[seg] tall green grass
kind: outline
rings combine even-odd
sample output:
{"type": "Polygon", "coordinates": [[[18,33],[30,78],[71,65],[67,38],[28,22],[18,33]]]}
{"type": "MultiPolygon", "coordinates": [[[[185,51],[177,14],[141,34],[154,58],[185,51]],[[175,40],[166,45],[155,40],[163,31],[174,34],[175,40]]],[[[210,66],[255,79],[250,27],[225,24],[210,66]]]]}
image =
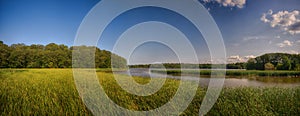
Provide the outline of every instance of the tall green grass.
{"type": "Polygon", "coordinates": [[[72,78],[72,74],[71,70],[67,69],[52,70],[48,69],[39,70],[1,70],[0,81],[0,114],[3,115],[87,115],[91,114],[85,106],[78,95],[72,78]]]}
{"type": "MultiPolygon", "coordinates": [[[[34,70],[0,70],[0,114],[3,115],[92,115],[81,100],[77,92],[72,75],[72,69],[36,69],[34,70]]],[[[224,88],[216,103],[208,114],[209,115],[296,115],[300,114],[300,87],[290,88],[224,88]]],[[[156,93],[150,96],[143,97],[130,94],[123,90],[116,82],[113,75],[111,73],[97,72],[99,80],[107,95],[117,104],[121,106],[132,110],[145,111],[157,108],[166,103],[174,96],[180,83],[178,80],[167,79],[163,87],[156,93]]],[[[198,88],[197,93],[189,107],[180,115],[197,115],[203,98],[207,88],[198,88]]],[[[135,81],[141,84],[145,84],[149,82],[149,79],[134,77],[135,81]]],[[[129,77],[123,75],[116,78],[121,78],[125,80],[129,77]]]]}

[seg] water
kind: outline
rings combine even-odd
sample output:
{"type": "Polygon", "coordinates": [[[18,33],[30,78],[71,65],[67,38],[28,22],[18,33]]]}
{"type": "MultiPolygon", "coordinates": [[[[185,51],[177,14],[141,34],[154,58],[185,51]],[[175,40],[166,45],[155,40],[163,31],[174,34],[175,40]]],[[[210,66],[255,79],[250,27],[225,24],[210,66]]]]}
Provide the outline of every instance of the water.
{"type": "MultiPolygon", "coordinates": [[[[300,78],[277,77],[254,77],[248,78],[250,77],[232,76],[226,76],[224,83],[225,88],[226,87],[293,87],[300,86],[300,78]]],[[[221,78],[208,78],[211,76],[205,76],[187,75],[182,76],[170,75],[165,75],[151,72],[147,69],[141,68],[134,68],[136,69],[131,69],[128,71],[118,72],[114,72],[118,74],[123,74],[148,78],[166,78],[182,80],[193,81],[200,79],[199,85],[203,87],[207,87],[211,79],[212,80],[217,80],[221,78]]]]}

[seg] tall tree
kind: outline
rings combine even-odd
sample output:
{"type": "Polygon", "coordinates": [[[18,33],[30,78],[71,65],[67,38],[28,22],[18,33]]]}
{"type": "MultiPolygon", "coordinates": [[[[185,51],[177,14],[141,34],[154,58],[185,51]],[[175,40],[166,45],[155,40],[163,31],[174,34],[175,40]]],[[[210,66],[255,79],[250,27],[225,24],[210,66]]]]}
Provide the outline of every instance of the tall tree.
{"type": "Polygon", "coordinates": [[[3,41],[0,41],[0,68],[7,67],[8,67],[8,62],[9,62],[8,58],[10,55],[10,51],[11,51],[8,45],[4,44],[3,41]]]}
{"type": "Polygon", "coordinates": [[[257,61],[253,58],[249,59],[246,65],[246,69],[249,70],[255,70],[256,69],[256,65],[257,61]]]}

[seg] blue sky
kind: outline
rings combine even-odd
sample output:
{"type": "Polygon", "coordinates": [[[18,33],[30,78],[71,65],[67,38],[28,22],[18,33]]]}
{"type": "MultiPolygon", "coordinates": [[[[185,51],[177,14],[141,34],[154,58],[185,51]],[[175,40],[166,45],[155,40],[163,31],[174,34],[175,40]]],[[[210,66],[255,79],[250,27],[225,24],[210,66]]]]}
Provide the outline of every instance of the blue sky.
{"type": "Polygon", "coordinates": [[[72,45],[78,27],[85,16],[88,12],[99,0],[0,0],[0,40],[2,40],[8,44],[20,43],[31,44],[47,44],[51,42],[62,44],[72,45]]]}
{"type": "MultiPolygon", "coordinates": [[[[207,8],[216,22],[223,36],[226,48],[227,54],[230,60],[234,61],[244,61],[248,58],[272,52],[300,53],[300,1],[298,0],[238,0],[234,1],[230,0],[201,0],[200,2],[207,8]]],[[[97,4],[100,0],[0,0],[0,39],[7,44],[21,43],[30,44],[47,44],[52,42],[60,44],[72,45],[78,28],[81,22],[92,7],[97,4]]],[[[173,22],[170,18],[164,18],[165,14],[163,14],[161,9],[155,8],[145,9],[136,19],[137,13],[131,16],[120,16],[116,18],[115,22],[110,25],[111,27],[106,30],[105,36],[101,38],[98,44],[101,49],[111,50],[117,39],[127,39],[140,37],[140,35],[152,36],[149,32],[155,33],[158,29],[155,25],[146,25],[148,31],[137,31],[143,29],[140,27],[125,32],[121,25],[130,27],[135,23],[145,21],[153,21],[157,20],[163,22],[173,22]],[[160,19],[148,19],[153,15],[160,17],[160,19]],[[116,33],[122,34],[123,31],[125,35],[119,38],[116,33]]],[[[177,61],[173,56],[177,56],[169,48],[163,45],[155,43],[149,43],[139,47],[132,55],[131,60],[136,59],[136,63],[150,63],[156,61],[168,62],[177,61]],[[163,56],[159,57],[144,57],[146,56],[163,56]],[[160,48],[160,52],[157,52],[157,48],[160,48]],[[142,61],[137,59],[147,59],[142,61]]],[[[167,13],[169,17],[173,17],[177,23],[172,23],[186,30],[185,34],[190,35],[189,39],[195,48],[198,56],[201,62],[206,62],[210,60],[208,49],[202,36],[189,25],[189,23],[175,14],[167,13]]],[[[165,35],[152,34],[155,37],[171,37],[176,34],[172,31],[165,31],[165,35]]],[[[161,27],[160,30],[168,30],[167,27],[161,27]]],[[[138,12],[139,10],[133,11],[138,12]]]]}

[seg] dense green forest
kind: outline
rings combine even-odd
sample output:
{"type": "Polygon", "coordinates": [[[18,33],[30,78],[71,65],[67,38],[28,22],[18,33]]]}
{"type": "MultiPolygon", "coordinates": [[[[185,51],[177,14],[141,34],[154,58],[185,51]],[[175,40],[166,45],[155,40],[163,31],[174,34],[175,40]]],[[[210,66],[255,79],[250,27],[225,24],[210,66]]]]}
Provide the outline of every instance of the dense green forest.
{"type": "Polygon", "coordinates": [[[265,54],[261,56],[251,59],[248,60],[246,67],[247,70],[296,70],[300,71],[300,54],[296,54],[278,53],[268,53],[270,54],[265,54]]]}
{"type": "Polygon", "coordinates": [[[40,45],[34,44],[30,45],[20,44],[13,44],[9,46],[0,41],[0,68],[72,68],[72,52],[73,52],[73,60],[77,65],[74,67],[87,67],[106,68],[115,67],[125,67],[127,64],[125,59],[119,56],[108,51],[102,50],[96,47],[84,46],[75,46],[69,47],[63,44],[59,45],[55,44],[56,43],[51,43],[47,45],[40,45]],[[95,65],[89,64],[81,61],[85,60],[89,61],[93,60],[93,55],[95,55],[95,65]],[[95,53],[91,54],[90,50],[95,50],[95,53]],[[74,54],[75,53],[81,53],[82,55],[78,55],[74,54]],[[112,58],[114,62],[112,64],[111,60],[112,58]]]}

